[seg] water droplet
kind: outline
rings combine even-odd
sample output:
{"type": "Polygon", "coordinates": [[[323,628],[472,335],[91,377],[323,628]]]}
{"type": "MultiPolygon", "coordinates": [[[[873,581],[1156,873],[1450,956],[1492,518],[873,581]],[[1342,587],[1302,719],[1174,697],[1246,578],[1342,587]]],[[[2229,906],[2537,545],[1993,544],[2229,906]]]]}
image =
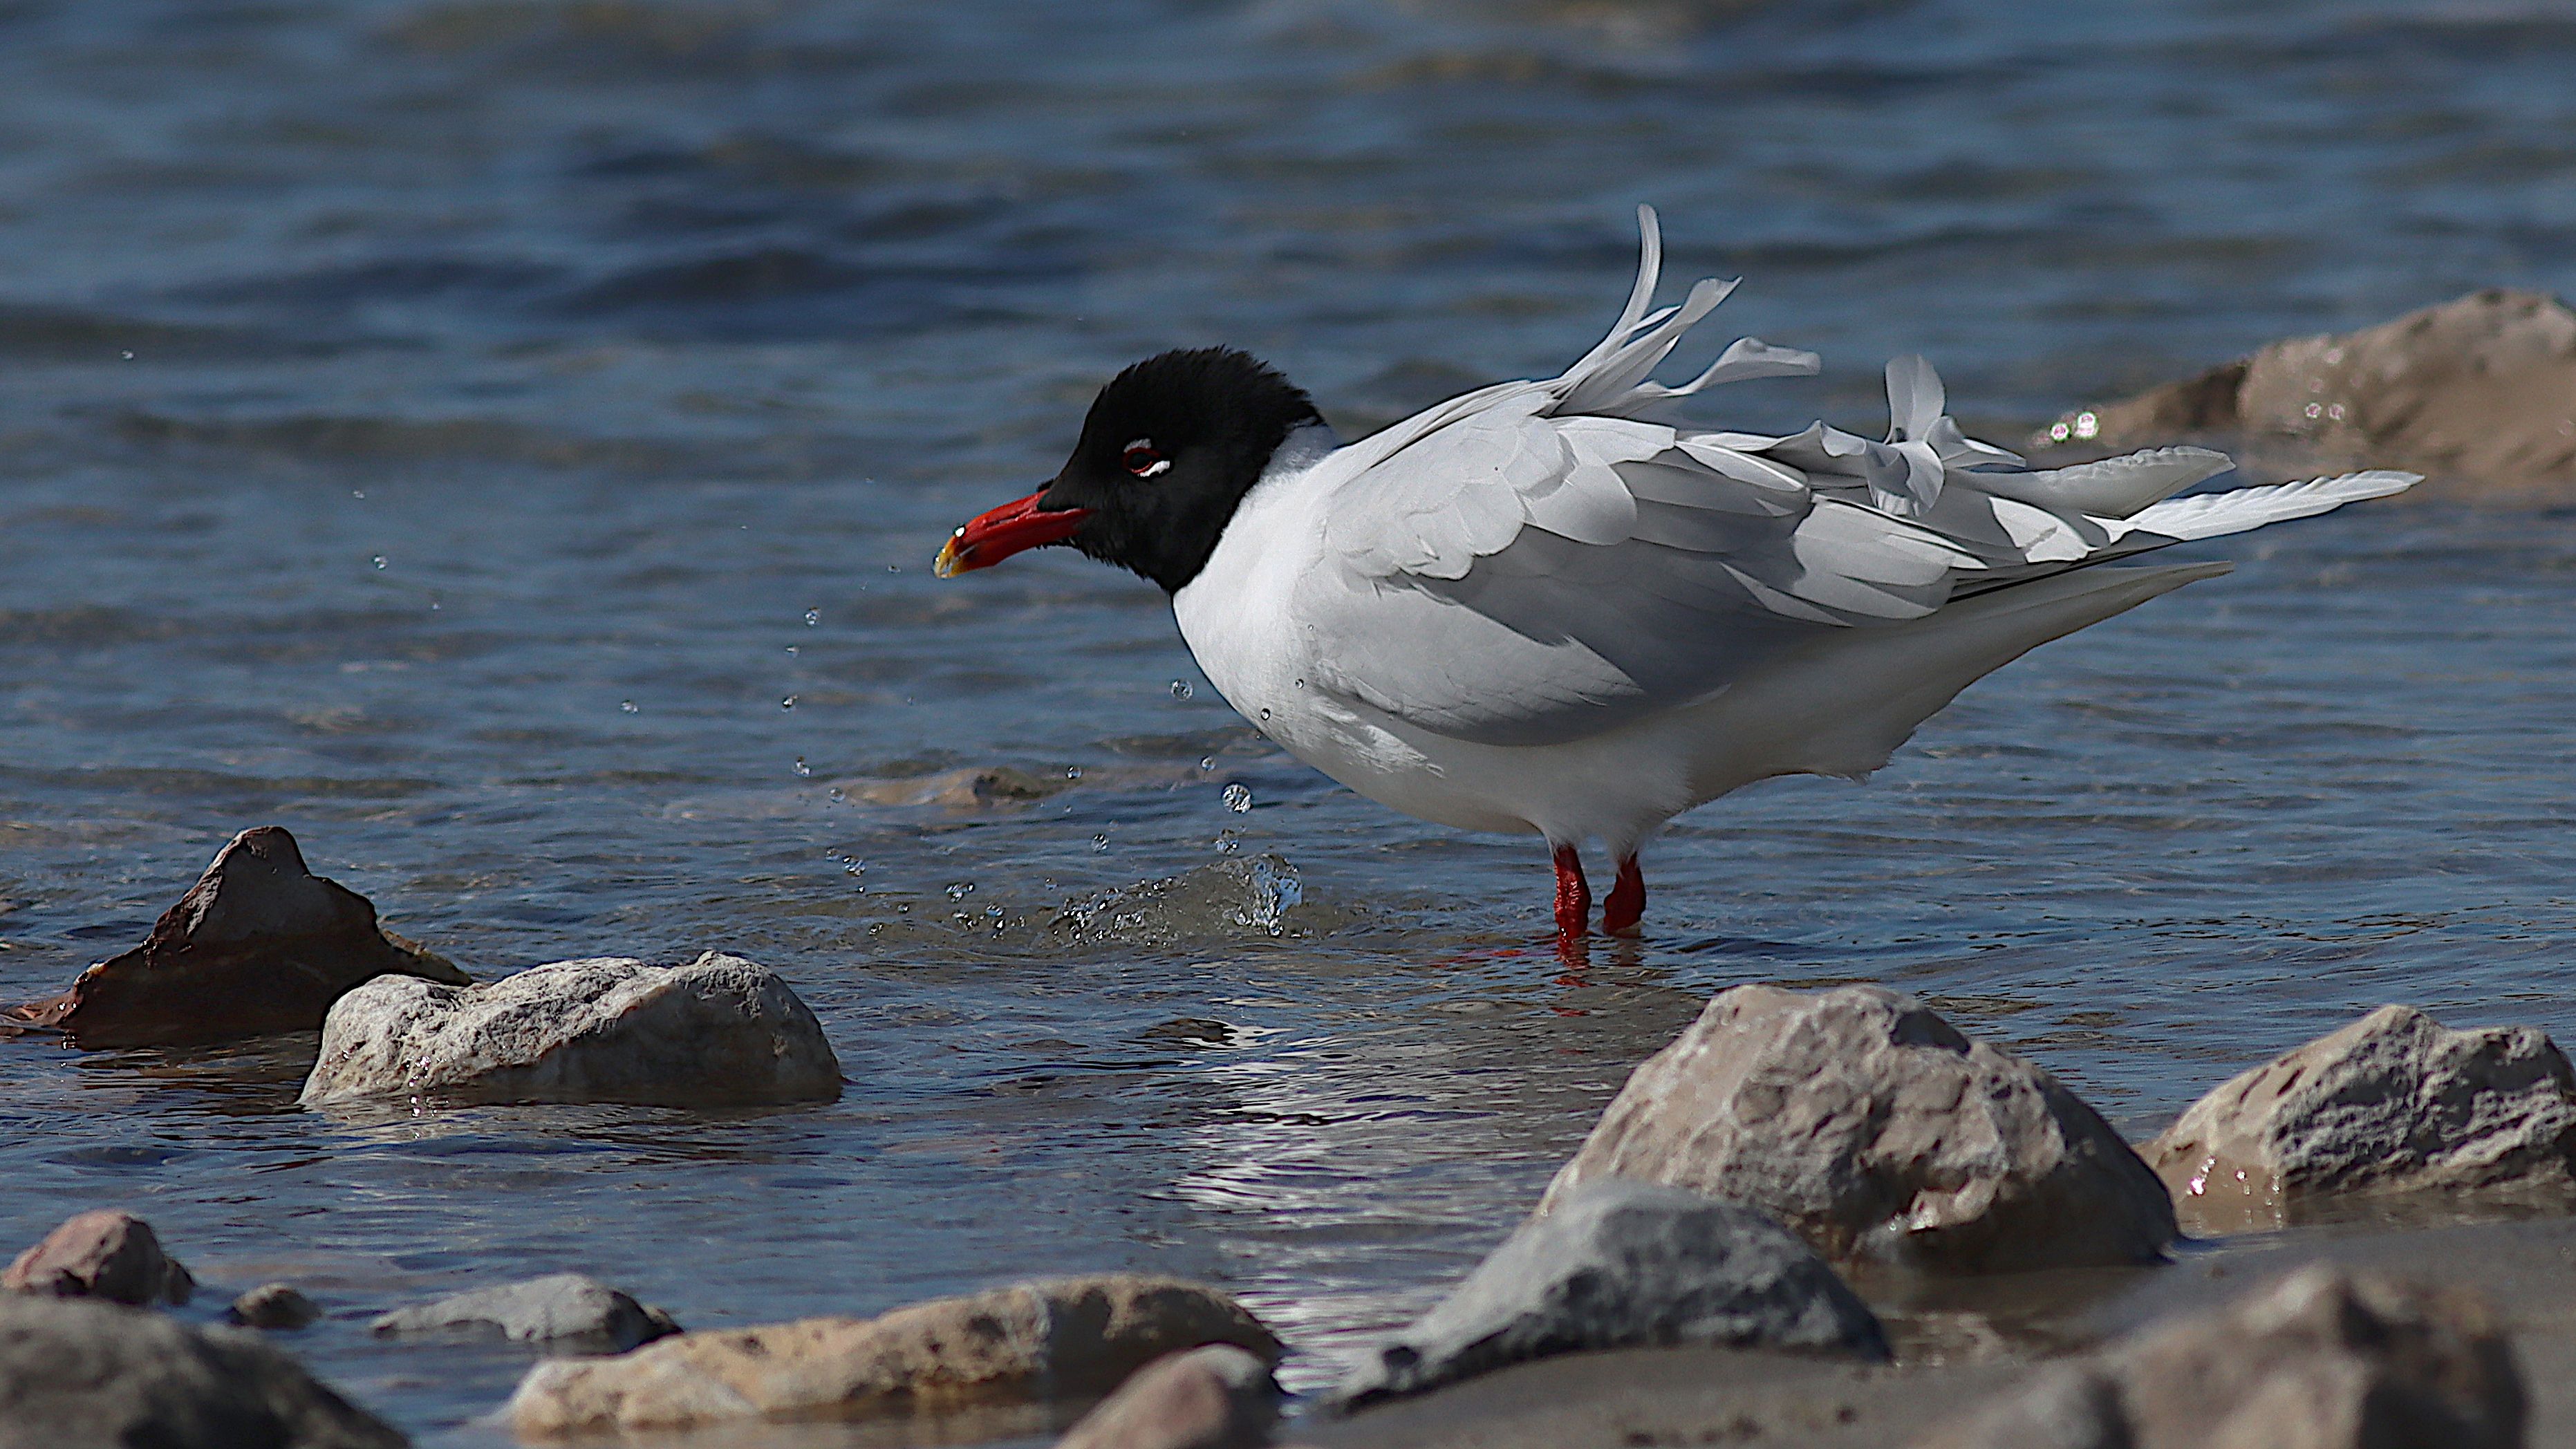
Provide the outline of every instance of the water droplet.
{"type": "Polygon", "coordinates": [[[1092,847],[1095,853],[1106,853],[1110,847],[1110,839],[1106,833],[1097,833],[1092,839],[1092,847]]]}
{"type": "Polygon", "coordinates": [[[1271,717],[1272,711],[1266,707],[1259,710],[1259,719],[1266,723],[1271,717]]]}
{"type": "Polygon", "coordinates": [[[791,645],[785,647],[785,652],[792,656],[798,655],[799,651],[798,646],[791,645]]]}
{"type": "Polygon", "coordinates": [[[832,787],[829,792],[829,799],[834,803],[841,803],[845,801],[846,797],[845,791],[840,787],[832,787]]]}
{"type": "Polygon", "coordinates": [[[1215,756],[1202,757],[1198,764],[1198,768],[1204,772],[1212,772],[1216,764],[1215,756]]]}
{"type": "Polygon", "coordinates": [[[865,862],[857,860],[852,860],[844,865],[845,874],[855,877],[863,874],[865,869],[865,862]]]}
{"type": "Polygon", "coordinates": [[[638,712],[638,706],[635,701],[630,699],[621,701],[620,708],[623,712],[631,714],[638,712]]]}
{"type": "Polygon", "coordinates": [[[2303,412],[2304,416],[2310,419],[2318,418],[2322,413],[2323,409],[2320,404],[2312,402],[2305,405],[2303,412]]]}
{"type": "Polygon", "coordinates": [[[792,709],[798,704],[799,696],[791,694],[781,698],[780,707],[784,710],[792,709]]]}
{"type": "Polygon", "coordinates": [[[1190,700],[1193,696],[1195,690],[1186,681],[1174,680],[1169,684],[1169,691],[1173,699],[1180,701],[1190,700]]]}
{"type": "Polygon", "coordinates": [[[379,570],[388,568],[388,561],[386,556],[379,554],[372,556],[372,565],[379,570]]]}
{"type": "Polygon", "coordinates": [[[1240,784],[1228,784],[1222,794],[1222,802],[1228,810],[1237,813],[1249,812],[1253,804],[1253,797],[1249,789],[1240,784]]]}
{"type": "Polygon", "coordinates": [[[807,627],[818,627],[822,616],[818,608],[810,608],[802,614],[803,621],[807,627]]]}
{"type": "Polygon", "coordinates": [[[869,924],[867,934],[873,936],[881,933],[884,927],[884,923],[879,922],[869,924]]]}
{"type": "Polygon", "coordinates": [[[1082,769],[1078,766],[1068,766],[1065,771],[1065,778],[1070,781],[1082,779],[1082,769]]]}
{"type": "Polygon", "coordinates": [[[1214,850],[1221,854],[1229,854],[1237,852],[1240,847],[1239,832],[1229,829],[1221,832],[1214,842],[1214,850]]]}
{"type": "Polygon", "coordinates": [[[951,900],[961,900],[975,891],[976,885],[971,881],[951,883],[944,888],[945,893],[951,900]]]}
{"type": "Polygon", "coordinates": [[[352,490],[352,498],[362,500],[366,499],[366,493],[362,490],[352,490]]]}
{"type": "Polygon", "coordinates": [[[994,905],[985,908],[985,914],[990,918],[999,919],[1005,915],[1004,908],[994,905]]]}
{"type": "Polygon", "coordinates": [[[136,354],[129,350],[120,350],[120,356],[122,360],[135,360],[136,354]]]}
{"type": "Polygon", "coordinates": [[[887,565],[887,572],[891,574],[901,572],[900,566],[896,565],[887,565]]]}
{"type": "Polygon", "coordinates": [[[794,759],[792,768],[795,774],[800,777],[809,777],[814,773],[804,757],[799,756],[794,759]]]}

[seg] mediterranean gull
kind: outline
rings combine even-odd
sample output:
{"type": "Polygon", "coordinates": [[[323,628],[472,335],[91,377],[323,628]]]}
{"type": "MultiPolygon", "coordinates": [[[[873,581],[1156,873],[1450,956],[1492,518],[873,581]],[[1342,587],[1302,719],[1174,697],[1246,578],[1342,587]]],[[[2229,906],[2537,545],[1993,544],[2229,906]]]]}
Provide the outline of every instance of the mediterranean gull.
{"type": "Polygon", "coordinates": [[[1222,348],[1168,352],[1126,368],[1094,400],[1070,459],[1044,488],[958,527],[935,564],[943,578],[1053,543],[1132,570],[1170,593],[1180,630],[1208,679],[1267,737],[1340,783],[1394,809],[1460,829],[1541,834],[1553,852],[1559,948],[1578,960],[1592,898],[1576,848],[1597,837],[1618,865],[1601,928],[1635,935],[1646,899],[1637,848],[1669,818],[1762,778],[1799,773],[1863,778],[1965,686],[2039,645],[2229,568],[2224,562],[2119,567],[2110,561],[2400,492],[2419,478],[2390,470],[2174,498],[2233,464],[2222,452],[2173,446],[2047,471],[1961,433],[1932,367],[1911,355],[1886,366],[1891,429],[1883,443],[1817,423],[1789,437],[1694,429],[1656,421],[1674,403],[1723,382],[1817,372],[1817,355],[1740,338],[1691,383],[1667,388],[1648,375],[1735,285],[1703,279],[1680,305],[1650,311],[1662,250],[1654,211],[1641,206],[1642,263],[1627,305],[1605,338],[1556,379],[1488,385],[1343,446],[1305,393],[1249,354],[1222,348]]]}

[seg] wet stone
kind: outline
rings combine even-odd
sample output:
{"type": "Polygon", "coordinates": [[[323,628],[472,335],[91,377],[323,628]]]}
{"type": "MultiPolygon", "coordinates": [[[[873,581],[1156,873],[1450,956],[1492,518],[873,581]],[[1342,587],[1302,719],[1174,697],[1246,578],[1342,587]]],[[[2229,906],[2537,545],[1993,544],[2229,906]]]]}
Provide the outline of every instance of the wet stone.
{"type": "Polygon", "coordinates": [[[2291,1274],[2215,1311],[2154,1324],[2083,1359],[2047,1368],[2001,1399],[1915,1441],[1919,1449],[2373,1449],[2397,1446],[2449,1449],[2518,1449],[2523,1443],[2527,1400],[2511,1348],[2488,1305],[2471,1295],[2318,1264],[2291,1274]]]}
{"type": "Polygon", "coordinates": [[[291,1358],[247,1331],[217,1327],[201,1331],[160,1314],[103,1303],[0,1295],[0,1441],[13,1449],[64,1446],[148,1445],[155,1449],[401,1449],[405,1437],[315,1380],[291,1358]]]}
{"type": "Polygon", "coordinates": [[[144,944],[88,968],[62,994],[0,1013],[8,1024],[58,1028],[84,1047],[208,1041],[319,1028],[335,1000],[356,985],[388,973],[463,986],[471,979],[443,958],[380,927],[372,904],[353,891],[310,872],[292,835],[280,826],[244,830],[218,852],[199,881],[157,921],[144,944]]]}
{"type": "Polygon", "coordinates": [[[1718,993],[1684,1034],[1638,1068],[1548,1189],[1538,1212],[1552,1214],[1585,1182],[1616,1176],[1682,1187],[1770,1212],[1836,1263],[1890,1263],[1944,1273],[2155,1262],[2177,1233],[2172,1203],[2161,1182],[2101,1117],[2041,1068],[2012,1054],[1967,1039],[1920,1003],[1882,988],[1855,986],[1817,993],[1747,985],[1718,993]]]}
{"type": "Polygon", "coordinates": [[[709,952],[683,967],[654,966],[628,958],[597,958],[541,965],[486,985],[462,989],[406,978],[383,978],[351,992],[331,1011],[301,1100],[307,1107],[391,1097],[490,1102],[620,1102],[676,1106],[834,1100],[840,1091],[840,1066],[813,1013],[774,972],[742,958],[709,952]]]}
{"type": "Polygon", "coordinates": [[[2452,1031],[2410,1007],[2390,1005],[2233,1079],[2202,1098],[2143,1151],[2197,1227],[2210,1232],[2278,1228],[2321,1199],[2347,1195],[2434,1191],[2541,1197],[2562,1205],[2576,1200],[2576,1069],[2543,1032],[2529,1026],[2452,1031]]]}
{"type": "Polygon", "coordinates": [[[184,1305],[194,1293],[195,1282],[185,1267],[164,1253],[152,1228],[142,1219],[118,1210],[93,1210],[67,1219],[38,1243],[21,1252],[0,1280],[0,1287],[12,1293],[57,1297],[92,1297],[137,1306],[163,1302],[184,1305]]]}
{"type": "Polygon", "coordinates": [[[683,1334],[614,1358],[548,1360],[531,1369],[502,1413],[522,1438],[549,1439],[613,1432],[675,1430],[740,1420],[864,1419],[1104,1393],[1155,1357],[1212,1343],[1230,1343],[1272,1363],[1280,1352],[1277,1338],[1226,1294],[1181,1280],[1114,1274],[1036,1282],[898,1308],[872,1319],[820,1318],[743,1329],[683,1334]]]}
{"type": "Polygon", "coordinates": [[[240,1294],[227,1309],[227,1321],[238,1326],[277,1331],[294,1331],[308,1326],[323,1317],[320,1307],[293,1286],[283,1282],[269,1282],[240,1294]]]}
{"type": "Polygon", "coordinates": [[[1278,1416],[1279,1389],[1265,1360],[1237,1346],[1218,1344],[1163,1356],[1140,1369],[1068,1431],[1055,1449],[1254,1449],[1268,1443],[1278,1416]]]}
{"type": "Polygon", "coordinates": [[[1809,1350],[1883,1361],[1888,1352],[1879,1323],[1863,1302],[1800,1237],[1761,1211],[1675,1188],[1610,1177],[1577,1185],[1558,1197],[1549,1216],[1531,1221],[1491,1254],[1449,1297],[1404,1332],[1334,1396],[1346,1408],[1422,1392],[1536,1358],[1595,1350],[1678,1346],[1809,1350]]]}
{"type": "Polygon", "coordinates": [[[382,1337],[452,1331],[483,1333],[514,1340],[603,1353],[619,1353],[682,1331],[668,1314],[581,1274],[564,1273],[468,1292],[386,1313],[371,1321],[370,1332],[382,1337]]]}

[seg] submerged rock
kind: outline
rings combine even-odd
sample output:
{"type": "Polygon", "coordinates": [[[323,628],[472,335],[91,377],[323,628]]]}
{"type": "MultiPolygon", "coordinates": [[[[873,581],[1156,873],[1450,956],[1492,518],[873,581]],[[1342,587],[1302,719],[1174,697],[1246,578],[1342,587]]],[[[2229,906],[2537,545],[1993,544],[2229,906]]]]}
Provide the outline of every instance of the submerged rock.
{"type": "Polygon", "coordinates": [[[2253,356],[2134,397],[2072,412],[2029,441],[2033,450],[2115,451],[2196,436],[2243,442],[2262,471],[2334,470],[2350,466],[2404,466],[2430,475],[2424,494],[2546,502],[2576,499],[2576,314],[2552,297],[2533,293],[2487,289],[2350,334],[2309,336],[2271,343],[2253,356]]]}
{"type": "Polygon", "coordinates": [[[291,1331],[306,1327],[322,1318],[322,1310],[300,1291],[285,1282],[269,1282],[240,1294],[227,1309],[227,1321],[235,1325],[268,1330],[291,1331]]]}
{"type": "Polygon", "coordinates": [[[745,1329],[684,1334],[611,1359],[555,1359],[534,1366],[503,1410],[509,1425],[524,1438],[553,1438],[614,1431],[675,1430],[736,1420],[848,1419],[938,1411],[983,1403],[1102,1393],[1162,1354],[1213,1343],[1229,1343],[1275,1363],[1279,1341],[1248,1312],[1217,1290],[1173,1279],[1116,1274],[1036,1282],[895,1309],[872,1319],[820,1318],[745,1329]]]}
{"type": "Polygon", "coordinates": [[[1559,1210],[1586,1181],[1615,1176],[1668,1184],[1747,1204],[1775,1215],[1836,1262],[1883,1261],[1942,1271],[1994,1271],[2155,1261],[2177,1232],[2172,1203],[2158,1178],[2099,1116],[2041,1068],[2007,1052],[1969,1041],[1928,1008],[1880,987],[1855,986],[1814,993],[1745,985],[1718,994],[1681,1036],[1637,1069],[1575,1155],[1556,1175],[1539,1207],[1542,1216],[1559,1210]]]}
{"type": "Polygon", "coordinates": [[[408,978],[384,977],[342,997],[325,1022],[318,1060],[300,1095],[306,1107],[372,1098],[430,1096],[462,1101],[611,1102],[675,1105],[833,1100],[840,1093],[840,1066],[811,1011],[774,972],[742,958],[709,952],[685,966],[664,967],[624,958],[593,958],[538,966],[486,985],[461,989],[408,978]]]}
{"type": "Polygon", "coordinates": [[[1917,1441],[1916,1449],[2213,1449],[2217,1446],[2295,1446],[2299,1449],[2521,1449],[2526,1398],[2510,1345],[2486,1304],[2475,1296],[2315,1265],[2275,1281],[2218,1310],[2150,1326],[2085,1358],[2043,1370],[2018,1391],[1917,1441]]]}
{"type": "Polygon", "coordinates": [[[2576,1069],[2543,1032],[2531,1027],[2449,1030],[2413,1008],[2392,1004],[2235,1078],[2202,1098],[2143,1151],[2199,1226],[2223,1232],[2276,1227],[2296,1217],[2299,1203],[2342,1194],[2433,1190],[2505,1192],[2576,1198],[2576,1069]]]}
{"type": "Polygon", "coordinates": [[[150,1446],[154,1449],[401,1449],[405,1437],[312,1378],[294,1360],[251,1333],[222,1327],[201,1331],[158,1314],[96,1302],[0,1297],[0,1441],[13,1449],[64,1446],[150,1446]]]}
{"type": "Polygon", "coordinates": [[[122,1211],[96,1210],[74,1215],[17,1257],[0,1280],[0,1287],[14,1293],[56,1297],[92,1297],[137,1306],[163,1302],[185,1304],[193,1295],[195,1282],[186,1268],[164,1253],[152,1228],[144,1220],[122,1211]]]}
{"type": "Polygon", "coordinates": [[[559,1344],[604,1352],[623,1352],[682,1330],[668,1314],[579,1273],[564,1273],[464,1293],[386,1313],[373,1320],[369,1330],[380,1337],[461,1329],[486,1332],[517,1341],[559,1344]]]}
{"type": "Polygon", "coordinates": [[[1620,1348],[1690,1346],[1787,1348],[1886,1358],[1887,1347],[1877,1318],[1799,1236],[1758,1210],[1675,1188],[1611,1177],[1580,1184],[1558,1196],[1549,1215],[1527,1224],[1490,1255],[1449,1297],[1405,1331],[1335,1395],[1347,1407],[1425,1391],[1528,1360],[1567,1353],[1620,1348]]]}
{"type": "Polygon", "coordinates": [[[1040,800],[1069,788],[1073,782],[1062,778],[1044,779],[1008,766],[967,767],[935,774],[889,779],[858,777],[836,781],[833,787],[849,800],[896,807],[942,806],[954,810],[976,810],[1040,800]]]}
{"type": "Polygon", "coordinates": [[[1138,1370],[1066,1433],[1055,1449],[1255,1449],[1268,1443],[1278,1416],[1279,1389],[1265,1360],[1232,1344],[1215,1344],[1162,1356],[1138,1370]]]}
{"type": "Polygon", "coordinates": [[[14,1024],[60,1028],[85,1047],[206,1041],[276,1032],[317,1029],[337,998],[362,982],[388,973],[463,986],[471,980],[448,961],[380,927],[371,902],[333,881],[311,874],[292,835],[280,826],[244,830],[220,850],[198,882],[157,921],[144,944],[86,969],[64,993],[7,1012],[14,1024]]]}

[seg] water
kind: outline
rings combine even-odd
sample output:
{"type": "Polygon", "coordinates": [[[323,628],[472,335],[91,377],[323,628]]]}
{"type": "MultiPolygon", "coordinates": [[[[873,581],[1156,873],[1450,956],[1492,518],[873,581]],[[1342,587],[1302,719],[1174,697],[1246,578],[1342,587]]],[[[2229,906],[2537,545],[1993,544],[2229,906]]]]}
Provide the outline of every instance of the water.
{"type": "Polygon", "coordinates": [[[1228,1284],[1298,1344],[1287,1378],[1310,1389],[1442,1291],[1514,1223],[1632,1065],[1726,983],[1887,981],[2057,1071],[2132,1130],[2149,1130],[2221,1077],[2385,1000],[2572,1036],[2564,863],[2575,590],[2558,517],[2380,505],[2196,549],[2242,568],[2041,652],[1966,694],[1870,785],[1776,781],[1687,818],[1650,850],[1650,938],[1568,979],[1546,950],[1548,874],[1534,842],[1467,837],[1388,815],[1272,751],[1207,688],[1149,587],[1057,553],[943,585],[926,568],[948,528],[1048,475],[1100,379],[1157,348],[1230,341],[1271,357],[1353,434],[1474,382],[1554,372],[1595,339],[1626,291],[1635,201],[1661,205],[1677,272],[1748,276],[1714,325],[1825,352],[1825,378],[1728,388],[1711,423],[1875,427],[1881,359],[1926,350],[1971,427],[2008,441],[2073,404],[2191,371],[2280,335],[2360,325],[2485,284],[2576,291],[2576,11],[2564,5],[1459,3],[1019,3],[939,8],[676,0],[76,5],[0,5],[0,995],[34,997],[139,936],[233,830],[285,823],[316,865],[482,976],[571,955],[739,950],[784,970],[825,1020],[852,1084],[835,1107],[748,1113],[518,1107],[335,1118],[293,1107],[311,1043],[85,1054],[0,1042],[0,1245],[92,1204],[144,1212],[221,1299],[265,1277],[293,1277],[335,1314],[291,1343],[318,1371],[428,1444],[488,1444],[515,1350],[373,1344],[364,1318],[407,1298],[565,1268],[593,1272],[704,1327],[878,1308],[1042,1272],[1153,1268],[1228,1284]]]}

